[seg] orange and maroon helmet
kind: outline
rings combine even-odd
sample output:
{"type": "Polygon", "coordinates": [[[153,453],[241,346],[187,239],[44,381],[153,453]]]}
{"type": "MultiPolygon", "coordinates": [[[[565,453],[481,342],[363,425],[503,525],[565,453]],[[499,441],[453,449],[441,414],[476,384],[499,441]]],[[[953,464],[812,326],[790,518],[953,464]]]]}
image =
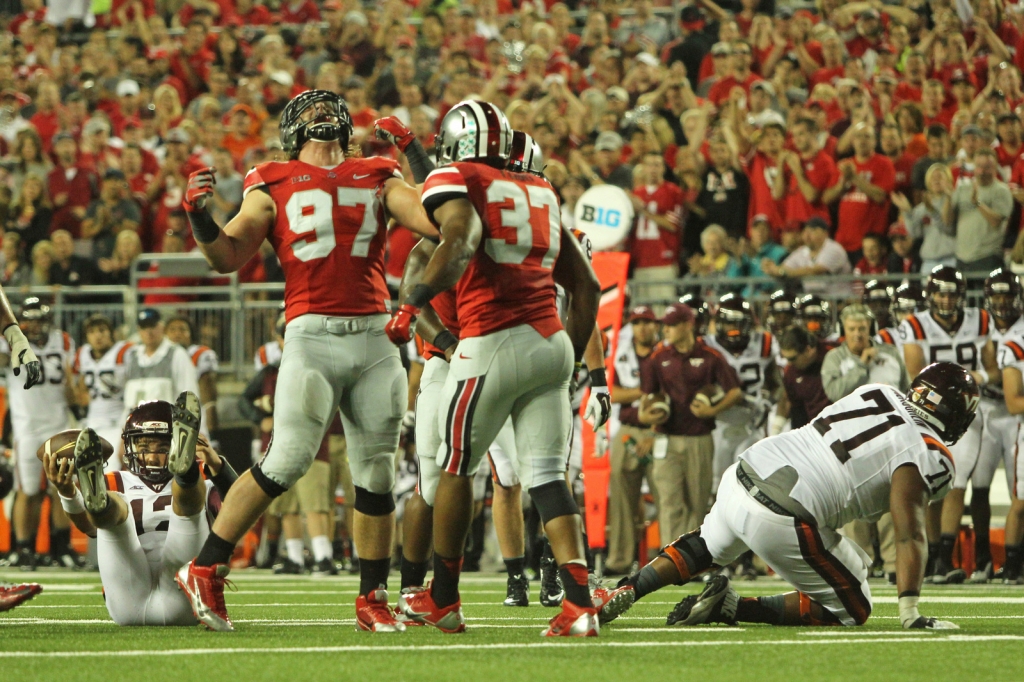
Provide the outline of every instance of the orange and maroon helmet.
{"type": "Polygon", "coordinates": [[[138,451],[137,446],[138,439],[144,437],[157,437],[166,441],[169,454],[172,432],[172,405],[167,401],[157,400],[141,403],[131,411],[125,423],[122,435],[124,447],[124,459],[129,471],[135,474],[148,483],[159,485],[168,482],[172,477],[166,466],[167,458],[165,453],[162,466],[146,465],[145,454],[138,451]]]}

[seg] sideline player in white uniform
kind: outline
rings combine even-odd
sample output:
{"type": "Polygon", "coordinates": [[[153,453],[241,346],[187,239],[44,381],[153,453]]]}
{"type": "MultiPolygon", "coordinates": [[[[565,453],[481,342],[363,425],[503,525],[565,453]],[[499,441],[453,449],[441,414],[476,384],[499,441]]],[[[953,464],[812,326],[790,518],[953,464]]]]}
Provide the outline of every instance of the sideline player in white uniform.
{"type": "MultiPolygon", "coordinates": [[[[203,421],[206,433],[211,433],[218,429],[217,404],[217,377],[219,369],[219,361],[215,350],[194,342],[195,335],[192,323],[187,317],[177,316],[168,320],[165,325],[165,332],[168,338],[185,349],[192,363],[195,367],[199,389],[199,397],[202,405],[203,421]]],[[[210,442],[213,447],[217,447],[216,442],[210,442]]]]}
{"type": "MultiPolygon", "coordinates": [[[[46,489],[42,465],[36,455],[39,446],[55,433],[67,428],[70,392],[68,377],[76,348],[69,334],[53,327],[50,308],[34,296],[24,300],[21,311],[21,328],[28,341],[28,349],[40,360],[41,382],[37,389],[29,391],[21,381],[8,381],[7,398],[11,414],[17,479],[17,488],[12,517],[15,533],[17,555],[13,564],[34,570],[35,555],[34,551],[42,504],[46,489]]],[[[12,356],[11,347],[6,340],[0,340],[0,367],[12,356]]]]}
{"type": "MultiPolygon", "coordinates": [[[[925,289],[928,311],[916,313],[903,321],[899,329],[908,374],[912,379],[928,364],[941,361],[955,363],[969,371],[983,392],[988,385],[1001,385],[1001,378],[996,361],[995,348],[990,338],[992,330],[991,317],[985,309],[965,307],[966,281],[959,271],[949,266],[936,266],[929,275],[925,289]]],[[[959,533],[967,484],[973,477],[980,461],[982,448],[990,446],[991,440],[983,438],[986,425],[987,408],[982,408],[970,429],[952,450],[957,466],[957,472],[952,491],[944,500],[941,513],[941,534],[931,578],[934,583],[963,582],[967,577],[964,570],[952,568],[953,551],[959,533]]]]}
{"type": "Polygon", "coordinates": [[[600,287],[576,237],[560,224],[557,196],[548,182],[531,174],[505,171],[513,134],[504,115],[490,103],[464,100],[445,115],[437,143],[439,168],[431,173],[423,189],[424,207],[445,236],[428,263],[423,276],[386,328],[393,343],[408,342],[421,308],[442,291],[455,287],[461,335],[440,400],[448,410],[438,461],[442,469],[434,509],[434,576],[429,591],[403,595],[398,604],[405,615],[451,633],[465,630],[458,588],[465,537],[469,526],[472,495],[471,479],[505,420],[512,415],[523,480],[530,481],[530,495],[539,509],[566,590],[561,613],[551,621],[547,636],[596,636],[598,624],[590,596],[578,510],[565,479],[565,450],[572,424],[566,393],[574,379],[573,356],[578,370],[595,325],[600,287]],[[569,292],[570,310],[566,334],[555,307],[555,279],[569,292]]]}
{"type": "MultiPolygon", "coordinates": [[[[1008,417],[998,417],[998,426],[993,435],[1000,437],[1006,478],[1011,497],[1011,506],[1006,516],[1005,529],[1005,543],[1006,559],[1001,576],[1005,584],[1017,584],[1020,579],[1022,558],[1021,543],[1024,538],[1024,456],[1020,455],[1024,430],[1020,428],[1024,407],[1024,316],[1024,291],[1017,276],[1001,268],[992,273],[985,283],[986,305],[995,320],[993,339],[997,345],[997,360],[1002,377],[1003,413],[1008,417]]],[[[976,569],[971,582],[983,582],[976,569]]],[[[978,490],[976,486],[972,491],[972,511],[978,490]]],[[[986,580],[997,576],[985,573],[986,580]]]]}
{"type": "Polygon", "coordinates": [[[765,426],[770,406],[761,391],[781,384],[774,358],[779,354],[778,342],[769,331],[755,331],[753,314],[749,303],[737,294],[729,293],[721,297],[715,316],[715,334],[702,337],[704,344],[721,354],[736,372],[745,395],[743,402],[717,414],[714,435],[713,490],[717,490],[724,471],[735,462],[738,455],[767,435],[765,426]]]}
{"type": "Polygon", "coordinates": [[[893,315],[894,293],[892,287],[877,280],[870,280],[864,287],[861,302],[869,309],[873,316],[875,329],[874,342],[896,346],[902,356],[898,330],[898,325],[901,320],[895,320],[893,315]]]}
{"type": "Polygon", "coordinates": [[[198,397],[185,392],[174,405],[164,401],[146,401],[132,410],[121,433],[127,470],[103,473],[103,452],[95,431],[86,428],[79,433],[74,458],[59,460],[48,454],[43,455],[48,478],[58,490],[63,507],[80,531],[97,539],[97,554],[106,607],[113,621],[120,626],[159,625],[196,625],[188,597],[174,584],[177,569],[197,554],[209,531],[209,518],[217,505],[210,500],[214,486],[222,498],[237,477],[227,461],[217,455],[198,434],[200,413],[198,397]],[[200,462],[205,463],[208,479],[200,477],[200,462]]]}
{"type": "Polygon", "coordinates": [[[397,162],[382,157],[345,159],[353,124],[344,99],[326,90],[309,90],[292,99],[281,113],[280,142],[291,161],[262,163],[247,174],[240,211],[221,231],[205,208],[214,186],[213,168],[200,169],[191,175],[183,204],[200,249],[217,272],[232,272],[242,267],[268,238],[284,269],[287,331],[275,397],[275,438],[262,460],[241,476],[197,558],[179,571],[179,583],[190,596],[198,618],[211,629],[233,631],[223,600],[224,581],[233,547],[271,504],[308,471],[339,405],[355,491],[354,539],[360,562],[360,586],[356,604],[357,625],[365,631],[404,632],[387,605],[387,585],[394,530],[395,503],[392,494],[401,422],[407,406],[407,379],[397,350],[384,335],[390,304],[383,268],[388,215],[408,229],[425,236],[438,236],[424,212],[417,190],[402,179],[397,162]]]}
{"type": "Polygon", "coordinates": [[[274,334],[274,338],[260,346],[254,355],[254,366],[257,373],[264,367],[268,365],[280,365],[283,349],[283,327],[278,331],[278,322],[285,316],[285,309],[283,301],[278,309],[278,316],[275,321],[274,334]]]}
{"type": "Polygon", "coordinates": [[[77,350],[72,370],[87,394],[87,414],[83,425],[94,430],[99,436],[114,446],[115,454],[107,464],[109,470],[120,470],[122,466],[120,447],[120,439],[125,411],[124,397],[125,373],[125,362],[128,354],[133,352],[134,345],[127,341],[113,341],[113,323],[106,316],[95,314],[86,319],[82,327],[87,342],[77,350]]]}
{"type": "Polygon", "coordinates": [[[665,586],[684,584],[714,567],[727,565],[750,548],[798,591],[769,597],[741,598],[723,574],[712,578],[702,593],[684,598],[669,615],[668,625],[751,622],[778,625],[862,625],[873,609],[868,579],[869,559],[856,544],[836,531],[851,520],[873,520],[890,510],[897,542],[896,574],[900,617],[903,628],[940,629],[957,628],[954,624],[919,615],[917,607],[925,566],[924,515],[928,501],[942,498],[950,489],[954,473],[954,460],[946,446],[956,443],[974,419],[980,391],[967,370],[941,361],[922,370],[905,396],[893,387],[868,383],[821,412],[811,424],[753,445],[723,477],[716,501],[700,529],[683,535],[663,549],[659,557],[608,593],[594,594],[605,623],[626,611],[634,601],[665,586]]]}

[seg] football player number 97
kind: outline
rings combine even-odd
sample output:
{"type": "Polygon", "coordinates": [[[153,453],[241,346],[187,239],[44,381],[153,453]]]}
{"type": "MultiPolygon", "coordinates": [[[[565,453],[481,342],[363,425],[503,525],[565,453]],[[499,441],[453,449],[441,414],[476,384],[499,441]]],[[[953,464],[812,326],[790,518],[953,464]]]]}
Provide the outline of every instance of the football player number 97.
{"type": "MultiPolygon", "coordinates": [[[[328,192],[321,189],[310,189],[297,192],[287,201],[285,208],[290,230],[299,235],[313,234],[316,239],[292,244],[293,254],[302,262],[325,258],[332,252],[337,245],[333,212],[335,199],[328,192]]],[[[360,226],[351,246],[351,256],[364,258],[368,256],[370,244],[377,231],[377,200],[375,189],[337,188],[336,201],[339,207],[363,207],[363,212],[360,226]]]]}
{"type": "Polygon", "coordinates": [[[486,238],[485,251],[496,263],[538,266],[544,269],[552,269],[559,254],[561,242],[561,227],[558,200],[550,188],[527,184],[525,193],[520,185],[506,180],[496,180],[487,188],[487,200],[489,204],[506,204],[511,201],[511,207],[500,208],[501,227],[516,231],[515,243],[499,238],[486,238]],[[537,263],[536,256],[528,260],[535,245],[535,233],[537,238],[537,246],[543,246],[545,230],[547,234],[547,249],[537,263]],[[547,221],[539,220],[535,223],[530,207],[547,208],[547,221]]]}

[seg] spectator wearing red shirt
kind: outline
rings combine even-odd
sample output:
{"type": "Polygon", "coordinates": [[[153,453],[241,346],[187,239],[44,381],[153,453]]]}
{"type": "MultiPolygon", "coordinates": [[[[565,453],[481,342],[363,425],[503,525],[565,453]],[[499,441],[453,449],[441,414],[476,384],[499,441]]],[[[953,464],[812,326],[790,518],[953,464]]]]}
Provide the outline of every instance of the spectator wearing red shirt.
{"type": "MultiPolygon", "coordinates": [[[[631,197],[635,210],[636,220],[630,243],[631,263],[634,267],[634,277],[637,282],[675,280],[678,276],[679,235],[682,224],[683,193],[679,186],[664,179],[665,165],[661,152],[649,151],[643,157],[638,171],[639,183],[634,187],[631,197]]],[[[642,297],[661,299],[673,299],[674,285],[663,286],[644,286],[642,297]]]]}
{"type": "Polygon", "coordinates": [[[945,87],[940,80],[930,79],[923,86],[920,100],[921,110],[924,117],[925,125],[939,124],[949,129],[954,111],[945,106],[946,94],[945,87]]]}
{"type": "MultiPolygon", "coordinates": [[[[253,0],[235,0],[235,6],[232,12],[232,17],[240,20],[243,25],[250,26],[261,26],[273,23],[272,15],[269,9],[262,4],[258,4],[253,0]]],[[[327,5],[331,0],[325,3],[325,10],[327,5]]]]}
{"type": "MultiPolygon", "coordinates": [[[[702,66],[695,92],[702,96],[706,96],[712,87],[731,73],[732,48],[730,42],[720,41],[712,46],[710,53],[706,56],[702,66]]],[[[691,84],[694,79],[690,77],[691,84]]]]}
{"type": "Polygon", "coordinates": [[[51,153],[51,140],[60,128],[59,114],[58,109],[60,102],[60,91],[58,85],[51,81],[44,81],[39,84],[35,101],[36,113],[28,120],[39,134],[44,152],[51,153]]]}
{"type": "Polygon", "coordinates": [[[880,14],[875,8],[867,8],[861,12],[856,22],[853,37],[846,41],[847,51],[850,57],[861,57],[869,50],[875,50],[885,40],[885,33],[880,14]]]}
{"type": "Polygon", "coordinates": [[[885,237],[879,234],[868,234],[862,239],[861,248],[863,255],[852,270],[854,275],[873,275],[884,274],[888,272],[889,245],[885,237]]]}
{"type": "Polygon", "coordinates": [[[819,68],[809,72],[808,67],[818,67],[817,63],[804,61],[800,62],[808,78],[810,87],[825,83],[834,86],[837,80],[843,77],[845,72],[845,54],[843,42],[836,33],[830,32],[821,42],[821,51],[823,63],[819,68]]]}
{"type": "Polygon", "coordinates": [[[227,129],[221,143],[231,154],[237,167],[241,167],[242,160],[251,149],[263,146],[263,141],[259,134],[260,123],[255,111],[249,106],[245,104],[236,104],[229,111],[226,117],[227,121],[226,125],[227,129]]]}
{"type": "Polygon", "coordinates": [[[831,223],[829,208],[823,201],[824,191],[834,185],[838,178],[838,170],[832,158],[818,147],[818,124],[812,117],[802,117],[792,127],[792,141],[795,152],[784,152],[785,186],[784,208],[785,230],[799,230],[806,221],[813,216],[817,216],[831,223]]]}
{"type": "Polygon", "coordinates": [[[915,160],[905,152],[902,138],[899,128],[891,123],[882,126],[880,137],[880,144],[881,152],[892,161],[894,168],[895,191],[910,195],[912,183],[912,173],[915,160]]]}
{"type": "Polygon", "coordinates": [[[225,21],[233,12],[232,6],[234,3],[230,0],[187,0],[178,13],[179,24],[186,27],[198,14],[197,10],[203,11],[209,14],[217,25],[223,25],[225,21]]]}
{"type": "Polygon", "coordinates": [[[209,67],[215,56],[206,46],[207,34],[207,28],[203,21],[197,18],[191,21],[185,31],[179,51],[170,56],[170,74],[176,78],[184,85],[185,93],[183,100],[190,101],[206,90],[205,83],[209,75],[209,67]]]}
{"type": "Polygon", "coordinates": [[[839,162],[839,181],[825,192],[824,201],[829,204],[839,198],[838,222],[835,239],[848,253],[852,264],[860,260],[861,241],[866,233],[884,234],[888,226],[889,195],[894,189],[895,171],[891,160],[883,155],[875,153],[875,134],[873,126],[863,123],[857,123],[852,135],[854,157],[839,162]]]}
{"type": "Polygon", "coordinates": [[[763,79],[751,71],[752,52],[749,44],[744,41],[735,41],[732,46],[732,73],[715,84],[708,93],[708,99],[718,106],[729,99],[734,87],[740,87],[749,96],[750,87],[753,83],[763,79]]]}
{"type": "Polygon", "coordinates": [[[920,52],[912,50],[905,59],[903,79],[897,86],[894,93],[894,104],[909,101],[920,102],[922,98],[922,90],[926,77],[926,57],[920,52]]]}
{"type": "Polygon", "coordinates": [[[1005,183],[1010,181],[1014,167],[1024,151],[1022,142],[1021,129],[1021,119],[1014,113],[1009,112],[998,115],[997,122],[998,145],[994,148],[997,157],[1001,178],[1005,183]]]}
{"type": "Polygon", "coordinates": [[[81,234],[81,223],[92,200],[97,196],[98,182],[95,174],[90,170],[82,167],[78,162],[77,143],[69,133],[57,133],[53,139],[53,148],[57,164],[47,177],[48,193],[54,205],[54,213],[50,231],[65,230],[77,239],[81,234]]]}
{"type": "Polygon", "coordinates": [[[353,76],[344,83],[343,94],[348,104],[354,128],[354,139],[358,141],[368,137],[372,138],[371,134],[374,121],[381,115],[369,105],[366,93],[366,85],[364,80],[357,76],[353,76]]]}
{"type": "Polygon", "coordinates": [[[784,225],[784,216],[785,205],[783,185],[779,177],[782,173],[781,157],[785,142],[785,129],[783,123],[771,121],[762,126],[756,141],[756,149],[745,165],[751,188],[751,198],[749,203],[747,220],[748,224],[754,215],[766,215],[775,233],[780,232],[784,225]]]}
{"type": "Polygon", "coordinates": [[[279,12],[281,23],[288,24],[303,24],[311,22],[318,22],[322,19],[320,13],[313,0],[285,0],[279,8],[279,12]]]}
{"type": "Polygon", "coordinates": [[[347,13],[338,48],[342,59],[353,65],[356,75],[365,78],[373,77],[375,65],[377,61],[378,51],[373,42],[367,18],[361,11],[354,10],[347,13]]]}

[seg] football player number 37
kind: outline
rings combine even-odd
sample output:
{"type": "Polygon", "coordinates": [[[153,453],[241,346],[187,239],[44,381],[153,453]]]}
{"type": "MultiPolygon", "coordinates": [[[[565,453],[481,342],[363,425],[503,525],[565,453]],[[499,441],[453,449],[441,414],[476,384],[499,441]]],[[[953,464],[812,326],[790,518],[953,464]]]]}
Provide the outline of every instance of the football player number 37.
{"type": "Polygon", "coordinates": [[[561,242],[561,227],[558,201],[553,191],[545,186],[526,185],[526,191],[518,184],[505,180],[496,180],[487,188],[487,203],[501,205],[500,218],[503,231],[515,230],[515,242],[501,238],[486,238],[485,251],[497,263],[516,265],[529,265],[546,269],[552,269],[559,253],[561,242]],[[538,256],[528,259],[535,246],[542,247],[547,238],[547,247],[537,263],[538,256]],[[535,218],[531,213],[531,208],[546,208],[545,218],[535,218]]]}
{"type": "Polygon", "coordinates": [[[363,211],[360,225],[352,244],[351,256],[364,258],[368,256],[370,244],[378,229],[377,216],[377,198],[375,189],[337,188],[335,197],[323,189],[311,189],[295,192],[287,202],[285,208],[290,230],[299,235],[313,235],[316,239],[292,244],[293,254],[303,262],[327,257],[337,246],[334,217],[335,201],[338,207],[362,207],[363,211]]]}

